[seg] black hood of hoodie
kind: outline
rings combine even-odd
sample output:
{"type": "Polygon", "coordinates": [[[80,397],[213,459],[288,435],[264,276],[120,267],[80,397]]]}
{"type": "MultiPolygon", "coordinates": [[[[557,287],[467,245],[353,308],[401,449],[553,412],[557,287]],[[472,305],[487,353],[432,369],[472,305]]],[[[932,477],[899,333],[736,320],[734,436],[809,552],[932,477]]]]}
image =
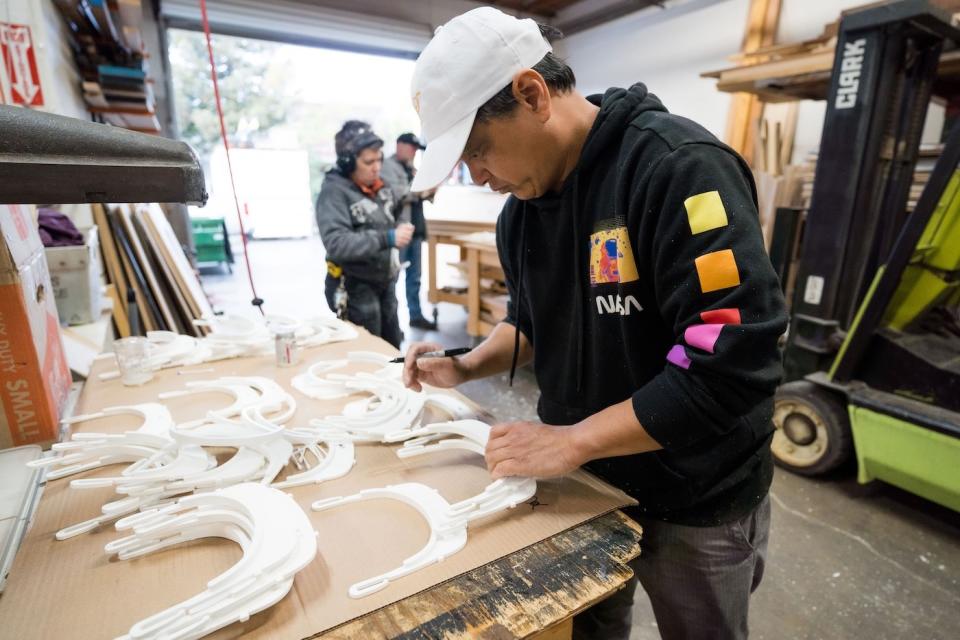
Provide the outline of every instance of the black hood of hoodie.
{"type": "Polygon", "coordinates": [[[587,100],[601,108],[585,142],[577,168],[592,166],[601,155],[605,153],[611,144],[622,142],[624,130],[629,123],[644,113],[652,111],[667,112],[666,108],[657,97],[649,92],[644,84],[637,83],[627,89],[619,88],[608,89],[604,94],[588,95],[587,100]]]}
{"type": "Polygon", "coordinates": [[[591,168],[595,168],[597,159],[608,154],[611,146],[619,145],[623,138],[624,131],[628,124],[643,113],[652,111],[667,112],[666,108],[656,96],[648,91],[644,83],[636,83],[627,89],[621,88],[611,88],[602,94],[592,94],[585,98],[600,109],[584,143],[580,157],[572,172],[567,176],[559,192],[549,192],[539,197],[525,201],[530,205],[543,209],[555,209],[566,190],[573,188],[575,182],[585,174],[589,174],[591,168]]]}

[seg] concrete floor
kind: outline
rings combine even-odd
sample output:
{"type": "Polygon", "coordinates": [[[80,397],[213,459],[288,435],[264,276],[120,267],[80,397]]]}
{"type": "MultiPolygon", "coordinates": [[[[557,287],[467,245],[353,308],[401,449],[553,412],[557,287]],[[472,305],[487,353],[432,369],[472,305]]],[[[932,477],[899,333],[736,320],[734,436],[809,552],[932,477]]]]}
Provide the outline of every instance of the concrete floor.
{"type": "MultiPolygon", "coordinates": [[[[960,637],[960,515],[882,483],[858,486],[852,468],[828,478],[813,480],[777,470],[772,490],[772,523],[766,575],[751,604],[751,631],[754,638],[771,639],[954,639],[960,637]]],[[[250,253],[258,289],[268,312],[301,314],[328,313],[323,297],[323,247],[317,237],[301,240],[251,242],[250,253]]],[[[511,389],[504,375],[463,385],[461,391],[491,411],[499,420],[535,419],[537,390],[531,371],[521,369],[511,389]]],[[[230,276],[217,269],[204,269],[204,285],[218,310],[248,313],[250,296],[241,262],[230,276]]],[[[465,332],[465,312],[458,306],[440,304],[438,333],[405,328],[408,340],[431,339],[450,347],[472,344],[465,332]]],[[[638,592],[631,640],[658,639],[656,624],[646,597],[638,592]]],[[[404,302],[400,304],[401,324],[406,327],[407,315],[404,302]]],[[[402,282],[397,290],[403,301],[402,282]]]]}

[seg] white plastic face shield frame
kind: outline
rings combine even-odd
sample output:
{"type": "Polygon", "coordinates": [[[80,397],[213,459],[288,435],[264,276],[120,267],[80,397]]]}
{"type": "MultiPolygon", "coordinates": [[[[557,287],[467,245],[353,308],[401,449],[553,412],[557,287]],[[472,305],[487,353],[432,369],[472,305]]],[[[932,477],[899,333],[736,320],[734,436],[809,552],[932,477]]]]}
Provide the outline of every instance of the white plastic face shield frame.
{"type": "Polygon", "coordinates": [[[29,462],[28,466],[35,468],[48,468],[46,479],[53,480],[113,464],[137,461],[152,457],[173,442],[169,434],[174,424],[173,418],[165,406],[157,403],[145,403],[136,405],[108,407],[99,412],[74,416],[61,422],[70,425],[111,416],[124,415],[133,415],[142,419],[142,424],[136,429],[116,434],[89,432],[73,434],[70,441],[52,445],[52,451],[58,454],[29,462]]]}
{"type": "MultiPolygon", "coordinates": [[[[399,500],[416,508],[426,519],[432,530],[427,543],[419,552],[408,558],[396,569],[354,584],[347,590],[350,596],[356,598],[364,597],[384,588],[392,581],[442,560],[463,548],[467,540],[467,527],[472,522],[508,510],[533,498],[536,492],[536,481],[531,478],[506,478],[495,480],[478,495],[453,504],[448,503],[436,490],[419,483],[407,483],[376,489],[369,489],[350,496],[331,498],[314,502],[312,508],[318,511],[365,500],[384,498],[399,500]]],[[[474,420],[464,420],[429,425],[413,430],[416,439],[408,441],[398,452],[398,457],[405,458],[443,450],[460,449],[483,455],[489,435],[490,425],[474,420]],[[460,436],[451,439],[445,436],[460,436]]]]}
{"type": "Polygon", "coordinates": [[[288,475],[283,481],[272,483],[274,488],[287,488],[312,484],[317,484],[342,477],[349,473],[356,463],[354,443],[350,441],[330,439],[304,446],[298,456],[296,451],[293,459],[299,468],[307,468],[299,473],[288,475]],[[307,451],[314,455],[315,463],[308,468],[304,457],[307,451]]]}
{"type": "MultiPolygon", "coordinates": [[[[263,417],[257,407],[248,407],[241,412],[240,423],[216,417],[212,421],[188,429],[173,427],[169,429],[168,446],[154,456],[152,463],[138,468],[129,467],[118,477],[77,480],[70,485],[79,488],[114,486],[117,492],[126,497],[104,505],[100,516],[66,527],[56,534],[61,540],[90,531],[117,518],[186,493],[211,490],[247,482],[271,483],[292,459],[303,472],[290,475],[277,486],[289,487],[321,482],[343,476],[355,465],[354,445],[349,442],[330,442],[323,446],[318,430],[309,428],[287,429],[263,417]],[[234,454],[220,465],[202,447],[233,448],[234,454]],[[316,461],[311,467],[306,464],[308,451],[316,461]]],[[[152,462],[145,458],[139,462],[152,462]]]]}
{"type": "MultiPolygon", "coordinates": [[[[292,452],[281,465],[271,465],[269,472],[264,474],[263,483],[272,482],[286,464],[293,462],[302,473],[290,474],[283,481],[272,484],[276,488],[286,488],[311,484],[317,484],[344,476],[352,469],[356,462],[354,444],[349,441],[333,438],[324,438],[321,430],[310,427],[298,427],[280,430],[278,435],[293,446],[292,452]],[[308,453],[313,459],[313,464],[309,464],[308,453]]],[[[258,426],[262,429],[269,430],[278,425],[263,416],[256,407],[244,411],[243,418],[246,423],[258,426]]]]}
{"type": "Polygon", "coordinates": [[[332,343],[350,341],[358,338],[359,334],[353,326],[337,318],[317,316],[309,318],[304,322],[304,326],[299,329],[296,335],[298,344],[303,347],[309,347],[332,343]]]}
{"type": "MultiPolygon", "coordinates": [[[[322,434],[316,429],[303,427],[287,429],[273,420],[264,417],[259,407],[253,406],[242,410],[239,423],[212,415],[210,422],[188,427],[182,425],[171,428],[170,435],[181,449],[190,446],[231,448],[236,450],[235,454],[223,464],[175,479],[167,479],[159,489],[166,491],[179,491],[206,490],[249,481],[260,481],[263,485],[273,482],[285,466],[293,460],[301,469],[305,466],[307,451],[313,454],[315,464],[301,473],[290,476],[280,486],[288,487],[320,482],[345,475],[353,467],[355,460],[353,444],[345,442],[328,442],[324,452],[320,443],[322,434]]],[[[116,487],[120,493],[143,493],[144,485],[121,484],[116,487]]],[[[159,487],[150,487],[151,492],[159,487]]]]}
{"type": "Polygon", "coordinates": [[[419,483],[406,483],[381,488],[368,489],[346,497],[336,497],[313,502],[312,509],[318,511],[352,503],[383,498],[396,500],[412,506],[426,519],[431,531],[427,544],[418,552],[404,560],[400,567],[351,585],[347,591],[352,598],[363,598],[387,587],[390,582],[441,561],[459,551],[467,544],[467,520],[450,514],[450,504],[434,489],[419,483]]]}
{"type": "MultiPolygon", "coordinates": [[[[180,452],[192,452],[194,447],[234,448],[235,454],[222,464],[176,477],[158,475],[154,484],[139,482],[138,476],[117,484],[117,492],[136,495],[158,491],[172,491],[183,492],[213,489],[251,481],[269,485],[292,458],[296,447],[315,447],[321,436],[314,430],[306,428],[287,429],[263,416],[258,406],[243,408],[238,423],[215,415],[207,422],[187,427],[180,425],[173,428],[170,433],[180,452]]],[[[321,473],[311,469],[315,475],[321,473]]],[[[317,458],[322,457],[318,450],[317,458]]]]}
{"type": "Polygon", "coordinates": [[[356,392],[346,387],[345,382],[354,378],[350,375],[330,374],[352,364],[373,364],[382,367],[371,374],[383,379],[399,379],[402,374],[402,363],[389,363],[390,357],[376,352],[362,351],[354,351],[347,354],[346,358],[340,359],[318,361],[308,367],[306,371],[294,377],[291,385],[306,396],[323,400],[345,397],[356,392]]]}
{"type": "Polygon", "coordinates": [[[89,532],[120,518],[146,508],[164,504],[170,499],[185,492],[173,491],[164,493],[160,492],[141,496],[128,496],[103,504],[101,511],[101,515],[63,528],[55,533],[55,539],[62,541],[89,532]]]}
{"type": "MultiPolygon", "coordinates": [[[[170,435],[174,422],[167,408],[157,403],[145,403],[136,405],[108,407],[99,412],[75,416],[64,420],[64,424],[73,424],[115,415],[136,415],[143,421],[139,428],[116,434],[86,432],[73,434],[71,441],[53,444],[52,449],[56,455],[33,461],[27,466],[49,468],[45,479],[53,480],[114,464],[131,462],[121,473],[131,473],[139,469],[147,469],[168,464],[175,459],[175,450],[170,448],[174,442],[170,435]]],[[[103,504],[101,515],[63,528],[54,535],[59,541],[91,531],[122,516],[170,497],[177,493],[155,493],[149,496],[124,498],[103,504]]],[[[97,483],[101,478],[88,479],[90,483],[97,483]]],[[[78,482],[82,484],[82,480],[73,480],[71,486],[78,482]]]]}
{"type": "MultiPolygon", "coordinates": [[[[273,314],[268,316],[261,322],[241,316],[231,315],[193,321],[196,325],[209,328],[212,332],[201,339],[168,331],[154,331],[146,333],[149,343],[149,365],[154,370],[173,367],[194,365],[237,357],[270,355],[273,349],[273,336],[276,331],[294,331],[299,345],[305,347],[356,339],[358,334],[355,328],[335,318],[311,318],[305,321],[293,317],[273,314]]],[[[101,381],[119,378],[119,371],[115,370],[98,374],[101,381]]],[[[113,354],[103,354],[97,358],[114,358],[113,354]]]]}
{"type": "Polygon", "coordinates": [[[117,522],[117,529],[132,533],[105,546],[107,554],[116,553],[121,560],[131,559],[186,542],[208,537],[219,537],[232,540],[241,546],[243,557],[238,563],[209,582],[206,590],[195,596],[133,625],[127,638],[142,640],[190,640],[201,637],[237,621],[243,621],[281,600],[290,591],[295,574],[312,562],[317,550],[316,533],[305,513],[288,494],[257,484],[247,483],[212,492],[184,497],[172,505],[136,514],[117,522]]]}
{"type": "Polygon", "coordinates": [[[308,347],[356,339],[359,335],[355,328],[335,318],[316,317],[302,320],[289,316],[274,315],[267,316],[262,322],[239,316],[224,316],[195,321],[196,325],[210,328],[211,332],[204,340],[227,350],[239,351],[239,355],[267,355],[273,350],[273,334],[278,331],[293,331],[299,346],[308,347]]]}
{"type": "Polygon", "coordinates": [[[257,376],[239,377],[234,376],[204,381],[193,381],[186,384],[186,389],[162,393],[160,399],[168,399],[206,392],[220,392],[233,396],[234,402],[225,408],[209,411],[206,418],[181,423],[180,427],[189,427],[199,425],[216,418],[229,419],[240,415],[243,410],[249,407],[256,407],[264,414],[269,414],[272,422],[283,423],[290,419],[296,410],[296,403],[292,396],[274,381],[264,377],[257,376]]]}
{"type": "MultiPolygon", "coordinates": [[[[65,539],[94,529],[119,517],[176,496],[195,491],[208,490],[253,480],[263,479],[265,483],[272,481],[289,459],[293,448],[285,438],[276,434],[266,438],[258,434],[259,439],[238,435],[222,445],[236,447],[236,452],[225,463],[218,465],[216,458],[203,448],[203,444],[220,445],[222,441],[205,442],[200,436],[189,442],[178,441],[175,428],[171,430],[175,442],[168,449],[154,457],[154,464],[135,469],[127,468],[120,476],[72,480],[70,487],[80,489],[112,486],[120,494],[127,497],[104,505],[101,515],[65,528],[57,533],[57,539],[65,539]]],[[[231,424],[229,429],[236,430],[236,426],[231,424]]]]}
{"type": "Polygon", "coordinates": [[[242,316],[230,314],[220,316],[214,316],[210,318],[198,319],[193,321],[195,326],[208,328],[210,332],[205,338],[210,341],[218,341],[235,343],[240,342],[248,343],[256,340],[262,335],[266,334],[266,327],[252,319],[242,316]]]}
{"type": "Polygon", "coordinates": [[[148,465],[133,470],[127,469],[119,476],[77,479],[71,481],[70,486],[76,489],[86,489],[114,487],[118,493],[130,495],[144,495],[161,492],[166,484],[213,468],[217,465],[216,458],[198,445],[186,445],[178,447],[174,445],[170,448],[176,453],[175,457],[166,464],[148,465]]]}
{"type": "Polygon", "coordinates": [[[428,393],[425,399],[425,407],[430,408],[435,408],[447,414],[454,420],[463,420],[475,418],[477,414],[473,407],[456,397],[442,393],[428,393]]]}
{"type": "Polygon", "coordinates": [[[236,400],[224,413],[232,414],[239,408],[238,422],[213,414],[205,421],[176,426],[167,408],[157,403],[109,408],[95,414],[74,417],[66,422],[74,423],[106,416],[128,413],[141,416],[144,422],[139,429],[121,434],[76,433],[75,441],[56,445],[66,453],[31,466],[61,466],[58,477],[120,462],[134,462],[117,476],[74,480],[70,485],[75,488],[113,487],[124,497],[104,505],[100,516],[63,528],[56,535],[61,540],[90,531],[119,517],[189,492],[209,490],[249,481],[270,484],[292,459],[302,471],[284,480],[283,487],[321,482],[345,475],[355,463],[353,443],[331,442],[323,449],[319,430],[307,427],[284,429],[276,420],[286,420],[295,408],[292,400],[275,382],[261,378],[231,378],[212,387],[202,382],[193,385],[197,391],[214,389],[229,392],[236,400]],[[221,464],[202,447],[235,448],[235,454],[221,464]],[[284,412],[269,419],[263,416],[263,409],[275,409],[286,405],[284,412]],[[307,453],[312,454],[316,464],[307,466],[307,453]]]}
{"type": "MultiPolygon", "coordinates": [[[[191,336],[182,335],[168,331],[152,331],[147,333],[148,345],[148,355],[147,366],[154,371],[166,368],[196,364],[206,361],[212,353],[209,349],[205,347],[203,342],[191,336]]],[[[99,380],[109,380],[119,378],[119,369],[98,374],[99,380]]],[[[113,359],[114,355],[110,353],[100,354],[96,359],[113,359]]]]}
{"type": "MultiPolygon", "coordinates": [[[[410,434],[413,438],[404,442],[404,446],[397,450],[397,456],[404,459],[434,452],[450,450],[465,450],[484,456],[491,426],[476,420],[461,420],[427,425],[415,430],[410,434]]],[[[451,514],[464,517],[470,522],[510,509],[533,498],[536,493],[536,479],[523,477],[510,477],[495,480],[478,495],[451,505],[451,514]]]]}
{"type": "Polygon", "coordinates": [[[219,467],[185,478],[167,487],[172,488],[191,486],[195,489],[225,486],[248,480],[260,480],[264,484],[270,484],[290,460],[294,450],[293,442],[298,438],[296,433],[286,431],[281,425],[265,420],[257,407],[248,407],[242,411],[239,423],[214,416],[210,422],[187,428],[176,427],[170,432],[180,445],[191,444],[210,447],[227,447],[236,449],[236,455],[219,467]]]}
{"type": "Polygon", "coordinates": [[[371,397],[357,402],[348,404],[341,415],[328,416],[324,418],[311,420],[310,424],[318,428],[328,437],[335,439],[350,439],[355,441],[384,442],[387,434],[412,428],[419,424],[427,394],[415,392],[405,388],[402,383],[396,380],[385,380],[369,374],[359,374],[344,383],[351,391],[368,393],[371,397]]]}

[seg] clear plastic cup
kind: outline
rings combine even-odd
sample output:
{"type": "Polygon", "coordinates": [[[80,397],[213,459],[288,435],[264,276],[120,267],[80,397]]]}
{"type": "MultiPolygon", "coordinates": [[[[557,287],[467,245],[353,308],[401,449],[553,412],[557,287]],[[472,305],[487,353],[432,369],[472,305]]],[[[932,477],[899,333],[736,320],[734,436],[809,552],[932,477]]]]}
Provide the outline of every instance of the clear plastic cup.
{"type": "Polygon", "coordinates": [[[275,347],[276,365],[279,367],[288,367],[295,366],[299,361],[299,348],[296,342],[295,334],[292,330],[288,332],[279,332],[275,334],[275,347]]]}
{"type": "Polygon", "coordinates": [[[139,386],[151,380],[155,374],[149,362],[149,341],[143,337],[128,337],[114,341],[114,350],[120,373],[121,382],[127,386],[139,386]]]}

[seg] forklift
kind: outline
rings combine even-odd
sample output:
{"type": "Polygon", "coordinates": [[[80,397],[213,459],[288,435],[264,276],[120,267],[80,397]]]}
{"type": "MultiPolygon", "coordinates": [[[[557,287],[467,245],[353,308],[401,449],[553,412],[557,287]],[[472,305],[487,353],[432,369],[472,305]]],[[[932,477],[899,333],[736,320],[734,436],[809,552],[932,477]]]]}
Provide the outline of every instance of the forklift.
{"type": "Polygon", "coordinates": [[[784,357],[787,382],[779,388],[775,401],[773,451],[777,464],[802,475],[819,475],[840,467],[855,453],[860,483],[878,479],[960,512],[960,126],[953,126],[913,212],[907,208],[927,108],[935,87],[941,52],[960,44],[960,34],[949,15],[924,0],[902,0],[847,13],[841,22],[811,203],[802,231],[795,291],[784,357]]]}

